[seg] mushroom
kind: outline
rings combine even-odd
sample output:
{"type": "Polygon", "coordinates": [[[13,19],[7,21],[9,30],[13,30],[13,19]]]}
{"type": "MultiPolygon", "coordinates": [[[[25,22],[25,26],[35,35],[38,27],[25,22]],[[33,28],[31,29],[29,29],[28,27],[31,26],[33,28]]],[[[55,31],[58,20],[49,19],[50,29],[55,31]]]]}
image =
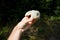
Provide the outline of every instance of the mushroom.
{"type": "Polygon", "coordinates": [[[28,16],[29,18],[38,19],[40,18],[40,12],[37,10],[29,10],[31,11],[26,12],[25,16],[28,16]]]}

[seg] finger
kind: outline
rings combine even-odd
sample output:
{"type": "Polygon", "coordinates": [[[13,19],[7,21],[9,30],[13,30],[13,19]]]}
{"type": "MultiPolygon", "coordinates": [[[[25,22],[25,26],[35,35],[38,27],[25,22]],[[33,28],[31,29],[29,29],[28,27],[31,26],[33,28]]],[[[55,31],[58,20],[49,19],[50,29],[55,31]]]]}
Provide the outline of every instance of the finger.
{"type": "Polygon", "coordinates": [[[27,20],[27,22],[30,24],[32,24],[33,20],[34,19],[29,17],[32,17],[30,15],[25,17],[29,18],[27,20]]]}
{"type": "Polygon", "coordinates": [[[33,23],[31,22],[27,22],[31,25],[33,23]]]}
{"type": "Polygon", "coordinates": [[[33,24],[38,20],[36,19],[32,19],[34,20],[31,20],[27,23],[31,24],[33,24]]]}
{"type": "Polygon", "coordinates": [[[23,31],[25,31],[31,27],[31,25],[30,24],[26,25],[26,26],[23,31]]]}

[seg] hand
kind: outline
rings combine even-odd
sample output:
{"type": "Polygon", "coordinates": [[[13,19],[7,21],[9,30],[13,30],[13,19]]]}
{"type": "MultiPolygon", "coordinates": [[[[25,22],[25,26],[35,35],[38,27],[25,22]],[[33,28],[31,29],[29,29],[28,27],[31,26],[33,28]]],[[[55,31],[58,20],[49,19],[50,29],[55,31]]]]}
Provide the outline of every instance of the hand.
{"type": "Polygon", "coordinates": [[[33,11],[28,11],[25,16],[21,21],[22,22],[20,22],[16,25],[8,39],[9,40],[19,40],[22,33],[23,32],[31,27],[31,25],[33,25],[40,16],[40,12],[36,10],[31,10],[33,11]]]}
{"type": "Polygon", "coordinates": [[[24,30],[22,31],[24,31],[30,28],[32,24],[33,25],[36,21],[37,20],[29,17],[30,16],[25,16],[21,21],[19,24],[19,28],[22,29],[24,30]]]}
{"type": "Polygon", "coordinates": [[[20,28],[26,30],[30,27],[31,27],[31,25],[35,23],[38,18],[39,20],[40,16],[40,12],[36,10],[30,10],[32,11],[28,11],[25,15],[25,16],[19,24],[20,24],[20,28]]]}

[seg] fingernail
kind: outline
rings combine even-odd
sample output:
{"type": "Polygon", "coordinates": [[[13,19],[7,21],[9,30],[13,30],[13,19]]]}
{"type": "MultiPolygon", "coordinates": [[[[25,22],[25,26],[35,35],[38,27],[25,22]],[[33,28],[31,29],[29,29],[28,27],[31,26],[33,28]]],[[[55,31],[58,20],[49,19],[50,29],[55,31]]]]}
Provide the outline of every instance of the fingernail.
{"type": "Polygon", "coordinates": [[[32,24],[32,22],[29,22],[29,24],[32,24]]]}

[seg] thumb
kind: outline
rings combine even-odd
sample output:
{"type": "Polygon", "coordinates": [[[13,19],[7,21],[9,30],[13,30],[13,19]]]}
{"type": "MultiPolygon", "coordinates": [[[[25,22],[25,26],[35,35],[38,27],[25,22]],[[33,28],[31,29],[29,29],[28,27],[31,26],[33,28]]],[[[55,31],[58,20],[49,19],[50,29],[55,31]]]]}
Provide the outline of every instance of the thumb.
{"type": "Polygon", "coordinates": [[[33,22],[33,18],[30,18],[28,21],[29,24],[32,24],[33,22]]]}
{"type": "Polygon", "coordinates": [[[28,21],[29,24],[34,24],[37,20],[38,19],[29,19],[29,23],[28,21]]]}

